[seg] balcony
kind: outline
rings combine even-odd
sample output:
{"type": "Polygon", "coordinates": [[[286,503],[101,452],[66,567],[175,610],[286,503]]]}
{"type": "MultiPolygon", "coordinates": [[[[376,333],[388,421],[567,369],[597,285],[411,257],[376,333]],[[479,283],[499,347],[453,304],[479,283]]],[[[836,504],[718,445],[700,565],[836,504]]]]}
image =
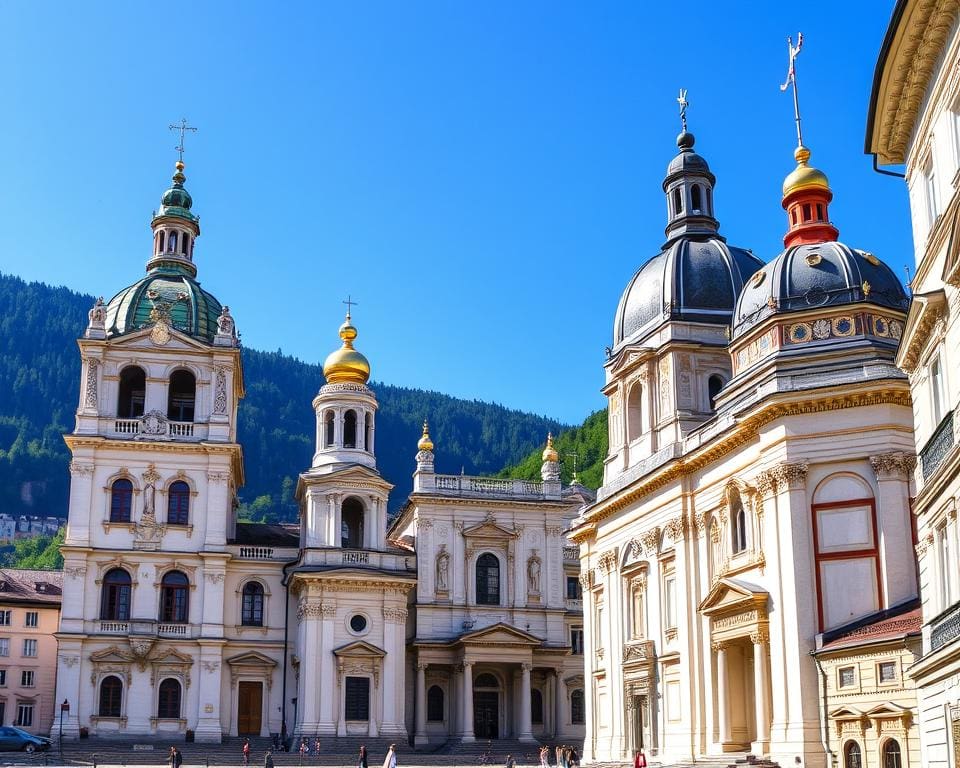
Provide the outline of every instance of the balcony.
{"type": "Polygon", "coordinates": [[[956,444],[956,437],[954,433],[954,411],[951,411],[940,423],[920,452],[920,462],[922,478],[925,482],[936,472],[946,459],[956,444]]]}
{"type": "Polygon", "coordinates": [[[583,609],[583,603],[582,599],[566,598],[565,603],[565,607],[567,611],[573,612],[582,613],[583,609]]]}
{"type": "Polygon", "coordinates": [[[322,549],[311,549],[305,552],[302,565],[308,567],[356,567],[364,569],[372,569],[407,572],[416,572],[416,557],[412,554],[406,555],[370,550],[329,548],[322,549]]]}
{"type": "Polygon", "coordinates": [[[101,620],[98,625],[97,630],[101,634],[106,634],[125,635],[129,633],[129,623],[125,621],[117,621],[101,620]]]}
{"type": "Polygon", "coordinates": [[[157,634],[161,637],[184,638],[189,636],[190,625],[182,623],[159,623],[157,626],[157,634]]]}
{"type": "Polygon", "coordinates": [[[208,435],[208,424],[195,422],[175,421],[169,419],[159,411],[153,411],[139,418],[125,418],[103,417],[99,419],[100,432],[114,438],[142,440],[199,440],[206,439],[208,435]]]}
{"type": "Polygon", "coordinates": [[[930,653],[936,651],[960,637],[960,603],[957,603],[930,622],[930,653]]]}
{"type": "Polygon", "coordinates": [[[297,547],[286,547],[251,545],[230,545],[228,550],[234,558],[242,560],[277,561],[282,561],[286,562],[296,559],[298,552],[297,547]]]}

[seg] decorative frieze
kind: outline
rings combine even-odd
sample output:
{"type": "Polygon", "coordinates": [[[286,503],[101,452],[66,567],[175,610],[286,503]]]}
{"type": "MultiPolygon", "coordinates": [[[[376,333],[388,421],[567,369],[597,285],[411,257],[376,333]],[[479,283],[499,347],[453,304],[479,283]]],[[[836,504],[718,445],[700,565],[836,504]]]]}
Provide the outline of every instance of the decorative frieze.
{"type": "Polygon", "coordinates": [[[401,608],[388,608],[384,607],[382,612],[385,622],[389,624],[401,624],[405,623],[408,616],[408,610],[401,608]]]}
{"type": "Polygon", "coordinates": [[[929,547],[933,545],[934,541],[934,537],[933,533],[927,533],[924,537],[920,538],[915,548],[918,559],[923,557],[929,547]]]}
{"type": "Polygon", "coordinates": [[[215,471],[207,472],[207,477],[210,482],[216,484],[226,484],[230,478],[230,474],[227,472],[215,471]]]}

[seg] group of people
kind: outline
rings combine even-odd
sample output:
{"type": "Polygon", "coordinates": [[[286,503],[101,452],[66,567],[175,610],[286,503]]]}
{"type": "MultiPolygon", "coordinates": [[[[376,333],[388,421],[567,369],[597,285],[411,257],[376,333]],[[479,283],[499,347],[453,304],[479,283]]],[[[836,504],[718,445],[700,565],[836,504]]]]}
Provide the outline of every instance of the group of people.
{"type": "MultiPolygon", "coordinates": [[[[575,748],[565,745],[557,745],[554,749],[557,768],[578,768],[580,761],[579,754],[575,748]]],[[[550,754],[552,749],[548,746],[544,745],[540,751],[540,762],[541,768],[547,768],[551,765],[550,754]]]]}
{"type": "MultiPolygon", "coordinates": [[[[381,768],[397,768],[396,745],[391,743],[381,768]]],[[[361,746],[359,750],[357,768],[369,768],[368,763],[367,751],[365,746],[361,746]]],[[[244,766],[248,766],[251,751],[249,739],[245,739],[242,749],[243,761],[244,766]]],[[[299,753],[302,757],[310,753],[309,741],[305,738],[301,738],[299,753]]],[[[271,750],[267,750],[264,759],[263,768],[274,768],[273,754],[271,750]]],[[[314,754],[318,755],[320,751],[320,741],[317,737],[314,741],[314,754]]],[[[181,768],[178,762],[175,766],[171,761],[171,768],[181,768]]]]}

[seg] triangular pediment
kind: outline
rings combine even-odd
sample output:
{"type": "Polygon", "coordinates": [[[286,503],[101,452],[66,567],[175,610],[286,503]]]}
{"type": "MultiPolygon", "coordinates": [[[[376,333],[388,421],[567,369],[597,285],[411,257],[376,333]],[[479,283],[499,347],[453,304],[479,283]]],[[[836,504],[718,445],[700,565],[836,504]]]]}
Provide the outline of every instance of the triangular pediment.
{"type": "Polygon", "coordinates": [[[829,716],[834,719],[839,720],[856,720],[860,719],[864,716],[864,712],[854,707],[846,706],[842,706],[830,712],[829,716]]]}
{"type": "Polygon", "coordinates": [[[460,638],[460,642],[467,644],[498,645],[521,645],[538,646],[542,645],[542,640],[536,636],[501,622],[490,626],[463,634],[460,638]]]}
{"type": "Polygon", "coordinates": [[[225,661],[230,667],[238,666],[276,667],[277,663],[274,659],[257,652],[252,651],[233,656],[225,661]]]}
{"type": "Polygon", "coordinates": [[[145,350],[170,352],[179,351],[193,351],[212,352],[211,347],[172,327],[169,327],[169,339],[164,345],[158,345],[152,338],[151,334],[153,326],[120,336],[112,338],[110,342],[112,348],[141,349],[145,350]]]}
{"type": "Polygon", "coordinates": [[[149,660],[154,663],[184,663],[188,664],[194,661],[193,657],[181,652],[174,648],[164,648],[153,655],[149,660]]]}
{"type": "MultiPolygon", "coordinates": [[[[309,487],[321,483],[335,487],[348,493],[352,486],[359,490],[366,488],[374,488],[388,493],[394,486],[382,477],[376,470],[360,464],[344,464],[339,466],[310,469],[300,475],[300,485],[309,487]]],[[[302,489],[298,488],[298,494],[302,489]]]]}
{"type": "Polygon", "coordinates": [[[125,651],[116,646],[111,646],[107,648],[90,654],[90,660],[95,663],[128,663],[133,660],[133,656],[127,651],[125,651]]]}
{"type": "Polygon", "coordinates": [[[609,369],[612,377],[618,377],[637,365],[648,359],[653,351],[650,347],[641,345],[631,344],[622,348],[610,359],[606,365],[609,369]]]}
{"type": "Polygon", "coordinates": [[[383,658],[387,654],[383,650],[369,643],[362,641],[356,641],[333,650],[333,652],[337,657],[364,658],[383,658]]]}
{"type": "Polygon", "coordinates": [[[471,538],[493,540],[503,540],[517,538],[519,534],[515,530],[497,524],[491,514],[484,521],[464,529],[463,534],[464,538],[471,538]]]}
{"type": "Polygon", "coordinates": [[[758,586],[727,578],[721,578],[713,586],[698,608],[700,613],[709,616],[743,610],[756,609],[765,609],[769,595],[765,590],[758,586]]]}
{"type": "Polygon", "coordinates": [[[912,712],[909,708],[898,705],[892,702],[884,702],[865,712],[866,716],[877,718],[885,718],[900,717],[912,712]]]}

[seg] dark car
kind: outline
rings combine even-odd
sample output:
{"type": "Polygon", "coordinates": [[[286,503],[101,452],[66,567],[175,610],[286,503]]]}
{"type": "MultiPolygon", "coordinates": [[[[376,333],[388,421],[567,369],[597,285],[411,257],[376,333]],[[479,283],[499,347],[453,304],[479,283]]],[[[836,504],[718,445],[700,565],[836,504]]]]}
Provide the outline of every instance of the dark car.
{"type": "Polygon", "coordinates": [[[47,738],[36,736],[18,728],[4,725],[0,730],[0,751],[22,751],[30,753],[50,749],[51,741],[47,738]]]}

